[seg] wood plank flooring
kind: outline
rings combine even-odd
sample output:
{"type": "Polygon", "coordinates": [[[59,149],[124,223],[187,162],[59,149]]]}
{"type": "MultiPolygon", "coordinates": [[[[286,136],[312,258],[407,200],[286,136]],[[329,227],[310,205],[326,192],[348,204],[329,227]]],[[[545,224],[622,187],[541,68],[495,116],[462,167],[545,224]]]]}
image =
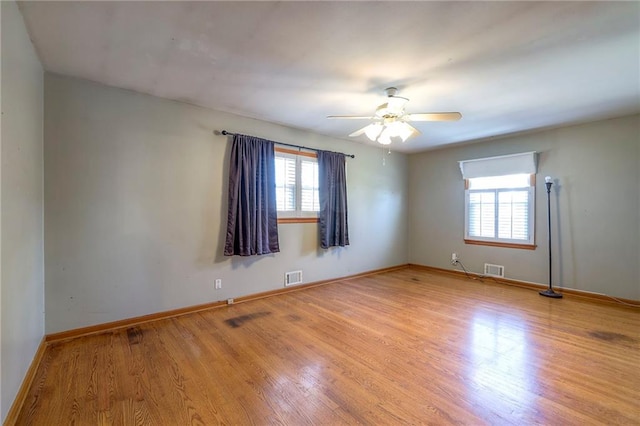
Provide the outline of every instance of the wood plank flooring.
{"type": "Polygon", "coordinates": [[[308,289],[60,343],[48,347],[17,423],[21,425],[106,425],[323,424],[472,424],[543,424],[547,425],[640,424],[640,313],[638,309],[596,304],[568,297],[558,300],[541,297],[535,291],[496,284],[478,282],[410,268],[308,289]]]}

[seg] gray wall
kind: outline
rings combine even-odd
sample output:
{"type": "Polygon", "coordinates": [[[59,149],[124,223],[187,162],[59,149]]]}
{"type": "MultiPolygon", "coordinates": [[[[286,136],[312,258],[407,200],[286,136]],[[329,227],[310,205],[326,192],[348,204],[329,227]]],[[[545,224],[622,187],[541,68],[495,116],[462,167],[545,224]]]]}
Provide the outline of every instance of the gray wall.
{"type": "Polygon", "coordinates": [[[392,153],[383,167],[381,150],[355,143],[311,134],[294,129],[66,77],[45,74],[45,233],[46,329],[48,333],[281,288],[285,271],[301,270],[307,283],[406,263],[407,157],[392,153]],[[351,246],[325,251],[318,248],[317,224],[280,224],[280,254],[248,258],[227,258],[222,255],[226,210],[228,138],[211,133],[217,129],[250,134],[269,139],[355,154],[347,165],[351,246]],[[222,278],[223,289],[213,290],[215,278],[222,278]]]}
{"type": "Polygon", "coordinates": [[[552,251],[554,255],[554,284],[569,288],[640,300],[640,115],[626,117],[455,147],[412,155],[409,161],[409,230],[409,257],[411,263],[450,269],[451,252],[457,252],[468,269],[481,273],[484,262],[504,265],[506,278],[548,284],[548,269],[546,195],[543,176],[550,175],[558,180],[552,191],[552,251]],[[539,151],[538,178],[536,193],[536,241],[538,247],[535,251],[470,245],[463,243],[464,208],[464,187],[457,161],[528,151],[539,151]]]}
{"type": "Polygon", "coordinates": [[[1,268],[0,279],[1,317],[0,370],[0,409],[3,422],[44,334],[43,232],[43,71],[27,33],[20,13],[15,3],[3,1],[1,5],[2,57],[1,73],[2,101],[1,135],[0,236],[1,268]]]}

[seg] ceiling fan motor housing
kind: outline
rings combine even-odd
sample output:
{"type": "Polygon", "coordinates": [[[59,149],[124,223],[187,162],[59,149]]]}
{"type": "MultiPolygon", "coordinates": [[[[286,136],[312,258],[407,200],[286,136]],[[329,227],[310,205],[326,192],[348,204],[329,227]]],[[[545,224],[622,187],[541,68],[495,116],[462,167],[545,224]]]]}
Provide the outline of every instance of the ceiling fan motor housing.
{"type": "Polygon", "coordinates": [[[392,111],[388,103],[383,103],[385,104],[382,104],[376,109],[375,116],[379,118],[386,119],[394,119],[398,117],[400,115],[401,111],[392,111]]]}
{"type": "Polygon", "coordinates": [[[385,88],[385,92],[388,97],[392,97],[396,95],[398,90],[398,89],[394,87],[390,87],[386,89],[385,88]]]}

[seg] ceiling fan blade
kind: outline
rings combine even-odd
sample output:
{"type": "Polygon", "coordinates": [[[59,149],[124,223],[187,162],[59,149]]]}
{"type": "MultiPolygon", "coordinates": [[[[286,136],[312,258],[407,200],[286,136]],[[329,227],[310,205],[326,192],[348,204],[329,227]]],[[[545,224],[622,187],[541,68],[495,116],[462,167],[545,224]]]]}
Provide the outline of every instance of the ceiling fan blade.
{"type": "Polygon", "coordinates": [[[405,124],[411,128],[412,132],[412,133],[410,137],[415,137],[420,135],[422,133],[419,130],[412,126],[407,123],[405,124]]]}
{"type": "Polygon", "coordinates": [[[370,116],[355,116],[347,115],[343,116],[339,115],[330,115],[332,116],[327,116],[327,119],[374,119],[374,117],[370,116]]]}
{"type": "Polygon", "coordinates": [[[349,133],[349,137],[356,137],[361,135],[365,133],[369,126],[370,125],[368,125],[350,134],[349,133]]]}
{"type": "Polygon", "coordinates": [[[462,115],[458,112],[444,112],[442,113],[420,113],[406,114],[405,117],[410,121],[457,121],[461,119],[462,115]]]}

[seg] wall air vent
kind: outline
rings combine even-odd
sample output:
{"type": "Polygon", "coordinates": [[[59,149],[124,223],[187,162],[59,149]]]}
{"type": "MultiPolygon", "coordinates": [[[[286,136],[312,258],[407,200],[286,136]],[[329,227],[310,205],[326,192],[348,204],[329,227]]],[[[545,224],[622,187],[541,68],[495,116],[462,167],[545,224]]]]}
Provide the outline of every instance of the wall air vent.
{"type": "Polygon", "coordinates": [[[500,277],[504,277],[504,266],[500,265],[491,264],[485,263],[484,266],[484,275],[487,275],[500,277]]]}
{"type": "Polygon", "coordinates": [[[302,283],[302,272],[300,269],[299,271],[295,271],[287,272],[285,274],[285,287],[302,283]]]}

